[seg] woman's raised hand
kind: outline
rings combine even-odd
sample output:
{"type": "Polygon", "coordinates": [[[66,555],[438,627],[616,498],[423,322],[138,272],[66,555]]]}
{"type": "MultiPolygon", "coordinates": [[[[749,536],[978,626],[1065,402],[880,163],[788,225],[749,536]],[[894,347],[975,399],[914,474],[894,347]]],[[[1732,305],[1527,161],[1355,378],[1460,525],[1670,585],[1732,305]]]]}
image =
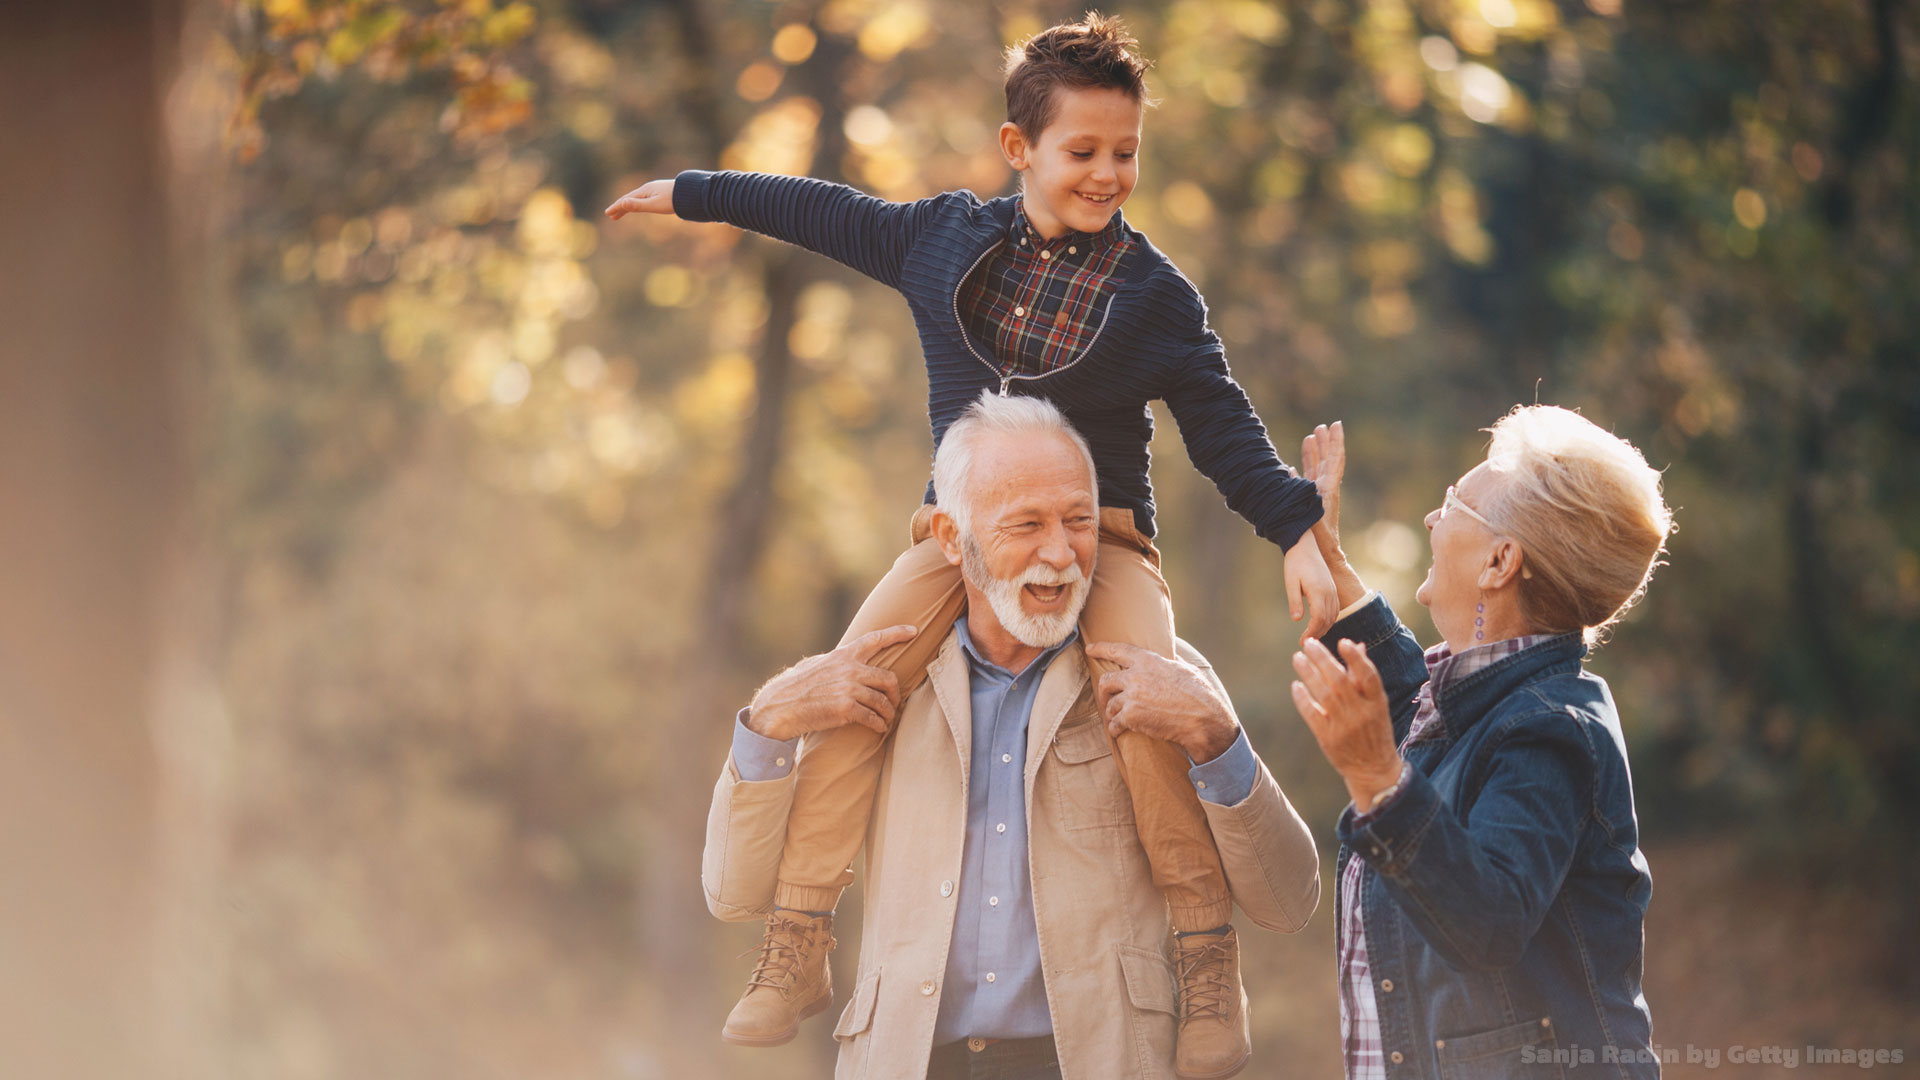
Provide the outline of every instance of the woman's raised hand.
{"type": "MultiPolygon", "coordinates": [[[[1334,544],[1338,546],[1340,497],[1346,458],[1345,452],[1343,422],[1336,421],[1331,425],[1320,424],[1302,440],[1301,475],[1315,483],[1323,504],[1323,523],[1334,544]]],[[[1331,562],[1332,553],[1323,550],[1331,562]]]]}

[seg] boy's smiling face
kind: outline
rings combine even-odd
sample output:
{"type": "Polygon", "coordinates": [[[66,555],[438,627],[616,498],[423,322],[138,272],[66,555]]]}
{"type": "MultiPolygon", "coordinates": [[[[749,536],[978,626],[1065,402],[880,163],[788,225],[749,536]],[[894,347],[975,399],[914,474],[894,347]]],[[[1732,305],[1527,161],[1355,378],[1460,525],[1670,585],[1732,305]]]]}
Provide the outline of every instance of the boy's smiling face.
{"type": "Polygon", "coordinates": [[[1023,173],[1024,209],[1030,223],[1049,240],[1070,231],[1093,233],[1103,229],[1134,188],[1138,174],[1137,155],[1141,137],[1142,105],[1124,90],[1110,88],[1063,88],[1056,89],[1055,115],[1037,139],[1029,140],[1019,127],[1008,121],[1000,131],[1001,146],[1010,166],[1023,173]]]}

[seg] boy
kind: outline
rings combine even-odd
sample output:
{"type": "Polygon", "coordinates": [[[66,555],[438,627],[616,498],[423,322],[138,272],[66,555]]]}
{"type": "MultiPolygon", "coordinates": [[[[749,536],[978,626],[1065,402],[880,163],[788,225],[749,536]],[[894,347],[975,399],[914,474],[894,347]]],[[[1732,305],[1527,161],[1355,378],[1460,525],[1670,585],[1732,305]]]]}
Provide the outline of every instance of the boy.
{"type": "MultiPolygon", "coordinates": [[[[1022,179],[1020,195],[983,202],[966,190],[899,205],[808,178],[692,171],[641,186],[608,208],[610,218],[633,212],[674,213],[687,220],[729,222],[825,254],[903,292],[914,314],[926,359],[934,442],[981,392],[1042,395],[1058,406],[1091,445],[1098,474],[1101,544],[1081,628],[1086,641],[1124,641],[1173,656],[1172,610],[1153,543],[1153,504],[1147,472],[1153,397],[1167,401],[1194,460],[1240,514],[1283,549],[1291,616],[1312,606],[1307,636],[1320,634],[1335,613],[1333,581],[1309,533],[1321,512],[1316,488],[1283,466],[1243,391],[1230,377],[1219,340],[1206,325],[1204,304],[1191,283],[1117,213],[1135,185],[1147,63],[1119,22],[1090,12],[1084,22],[1052,27],[1009,54],[1001,150],[1022,179]]],[[[881,733],[852,725],[809,738],[798,763],[798,785],[760,967],[722,1034],[743,1045],[779,1045],[832,997],[825,973],[831,914],[865,832],[884,744],[881,733]]],[[[1250,1055],[1229,892],[1184,754],[1174,745],[1128,731],[1112,740],[1143,848],[1172,909],[1181,1005],[1176,1068],[1181,1077],[1229,1077],[1250,1055]]],[[[921,628],[916,639],[875,659],[898,674],[903,693],[915,686],[962,608],[965,587],[930,538],[931,484],[906,551],[861,608],[846,638],[905,622],[921,628]]]]}

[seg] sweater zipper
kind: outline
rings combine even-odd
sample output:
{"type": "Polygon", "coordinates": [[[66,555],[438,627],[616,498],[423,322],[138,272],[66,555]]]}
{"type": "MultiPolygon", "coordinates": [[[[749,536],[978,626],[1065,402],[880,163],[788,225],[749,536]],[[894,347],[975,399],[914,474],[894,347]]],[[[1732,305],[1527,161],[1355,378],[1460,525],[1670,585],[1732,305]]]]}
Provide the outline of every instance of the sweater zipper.
{"type": "Polygon", "coordinates": [[[988,367],[1000,379],[999,396],[1007,396],[1010,376],[999,366],[981,356],[972,344],[970,334],[961,318],[960,305],[960,296],[972,274],[982,262],[1004,244],[1004,240],[999,240],[977,257],[956,286],[952,300],[952,309],[956,325],[960,332],[961,339],[971,355],[988,367]]]}
{"type": "Polygon", "coordinates": [[[963,275],[953,294],[952,308],[956,324],[969,353],[986,366],[999,378],[999,396],[1008,396],[1010,382],[1016,379],[1034,381],[1062,372],[1076,365],[1089,354],[1103,332],[1111,313],[1111,307],[1117,295],[1117,287],[1110,295],[1094,334],[1080,353],[1069,362],[1051,371],[1028,375],[1010,374],[1002,367],[981,356],[974,348],[960,313],[960,296],[972,274],[985,259],[996,251],[1005,241],[1001,240],[981,254],[963,275]]]}

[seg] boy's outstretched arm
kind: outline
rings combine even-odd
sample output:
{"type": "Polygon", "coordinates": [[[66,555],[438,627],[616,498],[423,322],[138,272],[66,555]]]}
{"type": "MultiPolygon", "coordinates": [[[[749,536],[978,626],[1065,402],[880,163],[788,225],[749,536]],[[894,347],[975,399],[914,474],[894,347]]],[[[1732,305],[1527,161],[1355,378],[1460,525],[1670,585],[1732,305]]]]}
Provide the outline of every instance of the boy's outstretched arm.
{"type": "Polygon", "coordinates": [[[910,249],[936,208],[949,199],[969,197],[964,193],[949,193],[910,203],[894,203],[868,195],[846,185],[810,178],[745,172],[688,170],[669,180],[652,180],[615,201],[605,212],[615,221],[629,213],[671,213],[691,222],[719,221],[766,235],[834,259],[889,286],[898,288],[901,270],[910,249]]]}
{"type": "Polygon", "coordinates": [[[1339,611],[1335,582],[1310,530],[1322,514],[1321,499],[1313,482],[1294,475],[1279,457],[1245,391],[1230,375],[1220,339],[1205,323],[1204,308],[1196,291],[1187,294],[1199,315],[1185,329],[1183,355],[1162,395],[1175,419],[1194,464],[1215,483],[1232,509],[1253,524],[1260,535],[1284,549],[1285,586],[1292,619],[1308,618],[1301,640],[1322,635],[1339,611]]]}

